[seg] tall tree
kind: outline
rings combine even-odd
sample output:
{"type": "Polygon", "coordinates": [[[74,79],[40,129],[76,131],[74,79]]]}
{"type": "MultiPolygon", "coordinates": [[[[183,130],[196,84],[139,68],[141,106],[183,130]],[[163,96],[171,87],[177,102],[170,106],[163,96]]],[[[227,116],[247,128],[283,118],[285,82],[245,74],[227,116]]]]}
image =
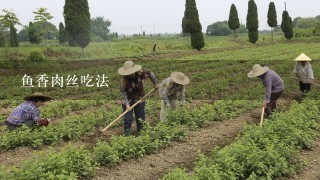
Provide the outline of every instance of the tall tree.
{"type": "Polygon", "coordinates": [[[62,44],[66,42],[67,42],[67,34],[64,26],[62,22],[60,22],[59,27],[59,43],[62,44]]]}
{"type": "Polygon", "coordinates": [[[199,16],[195,0],[186,0],[184,16],[182,20],[182,29],[183,33],[190,33],[191,35],[191,46],[195,49],[199,50],[204,47],[205,44],[204,39],[202,32],[202,26],[199,20],[199,16]]]}
{"type": "Polygon", "coordinates": [[[249,34],[249,40],[251,43],[255,43],[258,39],[259,33],[258,35],[258,30],[259,26],[258,19],[257,7],[255,1],[253,0],[249,0],[248,5],[248,11],[246,21],[247,19],[246,26],[247,30],[248,28],[249,34]]]}
{"type": "Polygon", "coordinates": [[[109,28],[111,25],[111,21],[108,20],[101,16],[97,16],[99,17],[92,18],[91,21],[91,32],[96,35],[100,37],[104,40],[106,40],[108,39],[108,35],[110,31],[109,28]]]}
{"type": "Polygon", "coordinates": [[[281,26],[282,32],[284,32],[284,35],[286,39],[291,39],[293,36],[293,31],[292,20],[287,11],[283,11],[282,17],[282,21],[281,26]]]}
{"type": "MultiPolygon", "coordinates": [[[[39,22],[43,22],[41,23],[47,22],[52,19],[53,19],[53,16],[49,13],[47,12],[47,8],[39,7],[41,8],[37,8],[37,11],[34,11],[33,14],[35,14],[34,21],[39,22]]],[[[48,39],[49,39],[49,33],[50,33],[47,25],[46,27],[42,28],[44,31],[43,33],[45,38],[48,39]]]]}
{"type": "Polygon", "coordinates": [[[268,22],[269,27],[271,27],[271,38],[273,43],[273,30],[276,26],[277,28],[278,23],[277,22],[277,17],[276,10],[274,2],[270,2],[268,12],[268,16],[267,14],[268,19],[267,24],[268,22]]]}
{"type": "Polygon", "coordinates": [[[65,0],[64,10],[65,28],[68,34],[68,41],[70,46],[80,46],[82,50],[82,54],[84,55],[84,51],[83,50],[90,42],[91,25],[89,8],[88,1],[86,0],[65,0]]]}
{"type": "Polygon", "coordinates": [[[19,45],[16,31],[18,30],[13,26],[15,25],[11,24],[10,27],[10,46],[13,47],[18,47],[19,45]]]}
{"type": "Polygon", "coordinates": [[[30,23],[29,21],[29,42],[32,44],[39,44],[41,42],[41,38],[36,34],[36,29],[31,21],[30,23]]]}
{"type": "MultiPolygon", "coordinates": [[[[4,43],[0,43],[6,45],[7,39],[6,32],[8,28],[10,31],[10,36],[14,34],[15,33],[15,36],[17,36],[16,33],[15,25],[22,25],[19,21],[19,20],[16,15],[16,14],[12,12],[12,10],[8,11],[10,10],[3,9],[2,11],[4,14],[5,15],[0,15],[0,23],[2,27],[1,26],[2,31],[0,33],[2,33],[1,36],[2,41],[4,41],[4,43]]],[[[13,39],[14,42],[16,39],[13,39]]],[[[14,44],[16,43],[12,43],[14,44]]],[[[10,38],[11,40],[11,37],[10,38]]],[[[11,46],[11,43],[10,44],[11,46]]]]}
{"type": "Polygon", "coordinates": [[[240,26],[239,18],[238,17],[238,13],[235,5],[233,4],[232,3],[230,10],[229,18],[228,23],[230,29],[234,31],[234,36],[235,34],[235,30],[239,28],[240,26]]]}

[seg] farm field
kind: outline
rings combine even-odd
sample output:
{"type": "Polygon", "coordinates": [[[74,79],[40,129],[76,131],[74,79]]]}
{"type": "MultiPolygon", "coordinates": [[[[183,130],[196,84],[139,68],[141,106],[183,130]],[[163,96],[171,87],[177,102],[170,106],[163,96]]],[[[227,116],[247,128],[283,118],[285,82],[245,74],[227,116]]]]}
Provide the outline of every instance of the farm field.
{"type": "MultiPolygon", "coordinates": [[[[0,49],[3,54],[16,55],[16,65],[9,60],[1,60],[0,77],[0,122],[4,122],[15,106],[21,103],[24,96],[39,91],[54,98],[40,109],[42,116],[54,120],[47,128],[25,129],[9,133],[1,126],[0,137],[0,175],[1,179],[55,179],[198,179],[223,179],[230,178],[239,179],[296,178],[300,177],[315,179],[319,177],[318,173],[306,175],[308,166],[318,167],[320,165],[312,162],[317,156],[315,152],[319,152],[319,133],[320,101],[319,88],[313,86],[306,98],[302,99],[297,81],[293,78],[294,59],[303,52],[313,59],[312,64],[317,84],[320,77],[320,39],[304,39],[288,42],[278,37],[278,42],[273,44],[259,42],[255,45],[249,44],[241,37],[236,41],[232,41],[230,37],[219,38],[207,37],[206,48],[201,51],[187,50],[185,38],[159,39],[132,39],[89,46],[86,58],[76,58],[79,49],[56,46],[50,46],[51,51],[57,54],[38,64],[29,62],[23,59],[34,49],[45,51],[47,47],[31,47],[25,46],[14,49],[0,49]],[[142,135],[129,137],[122,137],[123,129],[121,121],[113,127],[104,133],[99,133],[99,129],[107,125],[121,113],[119,85],[122,77],[116,72],[126,60],[131,60],[154,73],[160,81],[169,76],[172,71],[183,71],[190,79],[191,83],[186,86],[187,105],[178,109],[168,117],[168,122],[159,122],[159,114],[161,106],[159,94],[155,91],[147,100],[146,110],[148,126],[142,135]],[[260,119],[260,106],[263,100],[264,90],[260,80],[247,78],[247,74],[256,62],[278,72],[285,83],[285,90],[279,102],[278,112],[261,127],[257,126],[260,119]],[[57,75],[63,77],[74,76],[78,77],[91,75],[96,84],[90,87],[80,83],[75,87],[61,87],[56,84],[52,88],[51,78],[57,75]],[[48,78],[47,87],[38,87],[37,77],[45,74],[48,78]],[[33,88],[24,86],[22,80],[25,74],[33,78],[33,88]],[[107,86],[97,83],[95,77],[107,76],[107,86]],[[303,167],[303,157],[309,156],[311,162],[303,167]],[[150,52],[155,42],[159,48],[156,52],[150,52]]],[[[153,87],[148,79],[145,86],[147,91],[153,87]]]]}

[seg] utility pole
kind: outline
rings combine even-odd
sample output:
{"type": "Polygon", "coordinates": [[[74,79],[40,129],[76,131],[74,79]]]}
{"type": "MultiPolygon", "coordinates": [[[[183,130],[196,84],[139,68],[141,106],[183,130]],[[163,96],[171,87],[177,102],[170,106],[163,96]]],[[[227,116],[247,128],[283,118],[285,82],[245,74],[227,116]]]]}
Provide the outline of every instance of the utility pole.
{"type": "Polygon", "coordinates": [[[286,10],[286,1],[284,2],[285,4],[285,12],[286,10]]]}

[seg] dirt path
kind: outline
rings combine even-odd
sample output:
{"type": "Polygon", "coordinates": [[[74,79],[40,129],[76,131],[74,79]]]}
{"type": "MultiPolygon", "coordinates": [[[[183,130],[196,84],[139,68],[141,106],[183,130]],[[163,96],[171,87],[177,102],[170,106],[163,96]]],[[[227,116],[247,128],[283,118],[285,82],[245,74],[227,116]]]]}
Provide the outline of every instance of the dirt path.
{"type": "Polygon", "coordinates": [[[318,139],[315,144],[316,144],[316,148],[311,151],[304,150],[300,152],[302,157],[307,160],[307,166],[305,167],[304,168],[302,172],[298,172],[298,175],[297,175],[290,179],[299,180],[320,180],[320,139],[318,139]]]}
{"type": "Polygon", "coordinates": [[[177,166],[186,168],[190,170],[193,168],[196,157],[196,152],[199,150],[209,153],[214,146],[224,146],[231,143],[243,127],[244,122],[255,123],[256,119],[250,116],[252,113],[256,113],[257,109],[243,114],[239,117],[233,120],[229,120],[220,122],[212,122],[197,131],[188,132],[188,139],[184,142],[173,142],[167,147],[161,150],[156,154],[152,154],[140,159],[132,159],[122,163],[120,165],[113,168],[101,168],[97,173],[95,179],[157,179],[169,170],[177,166]]]}

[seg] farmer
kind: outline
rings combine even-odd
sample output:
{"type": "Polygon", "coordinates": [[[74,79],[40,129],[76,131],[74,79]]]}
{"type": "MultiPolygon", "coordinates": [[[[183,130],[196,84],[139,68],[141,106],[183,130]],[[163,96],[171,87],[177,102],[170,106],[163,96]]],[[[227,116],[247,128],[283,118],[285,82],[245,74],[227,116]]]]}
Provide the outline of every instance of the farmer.
{"type": "Polygon", "coordinates": [[[276,102],[283,92],[284,88],[284,83],[280,76],[275,72],[271,70],[267,67],[262,67],[258,64],[256,64],[252,67],[252,71],[249,72],[248,75],[249,78],[258,77],[260,78],[265,88],[265,97],[263,103],[263,107],[265,107],[265,113],[266,117],[269,117],[276,107],[276,102]]]}
{"type": "Polygon", "coordinates": [[[127,136],[131,135],[131,127],[133,119],[133,113],[135,114],[135,118],[137,126],[138,134],[142,130],[145,119],[145,100],[136,106],[131,110],[131,106],[145,95],[143,81],[145,79],[149,77],[153,84],[154,84],[154,88],[158,89],[158,81],[155,75],[151,72],[147,70],[142,70],[142,65],[136,65],[131,61],[125,61],[124,66],[118,69],[118,73],[123,76],[120,89],[121,93],[122,105],[123,112],[129,109],[129,111],[124,117],[124,134],[127,136]]]}
{"type": "Polygon", "coordinates": [[[15,130],[15,129],[24,125],[31,127],[35,126],[37,124],[40,126],[47,126],[50,122],[46,119],[41,119],[40,117],[40,113],[38,108],[43,105],[44,102],[51,100],[51,97],[44,95],[41,93],[35,93],[25,97],[25,102],[21,104],[16,108],[15,108],[11,114],[7,119],[5,123],[10,131],[15,130]]]}
{"type": "Polygon", "coordinates": [[[297,57],[294,61],[296,61],[297,62],[294,69],[294,72],[297,78],[299,78],[299,82],[300,90],[304,96],[304,92],[305,93],[309,92],[311,87],[311,83],[313,83],[314,77],[313,71],[310,63],[311,59],[303,53],[301,55],[297,57]]]}
{"type": "Polygon", "coordinates": [[[185,85],[189,84],[189,79],[184,73],[180,72],[172,72],[170,76],[162,81],[159,86],[159,93],[161,98],[162,106],[160,113],[160,120],[163,121],[166,119],[166,109],[173,109],[173,111],[176,107],[176,104],[177,96],[180,100],[181,105],[183,105],[186,103],[185,98],[185,85]]]}

